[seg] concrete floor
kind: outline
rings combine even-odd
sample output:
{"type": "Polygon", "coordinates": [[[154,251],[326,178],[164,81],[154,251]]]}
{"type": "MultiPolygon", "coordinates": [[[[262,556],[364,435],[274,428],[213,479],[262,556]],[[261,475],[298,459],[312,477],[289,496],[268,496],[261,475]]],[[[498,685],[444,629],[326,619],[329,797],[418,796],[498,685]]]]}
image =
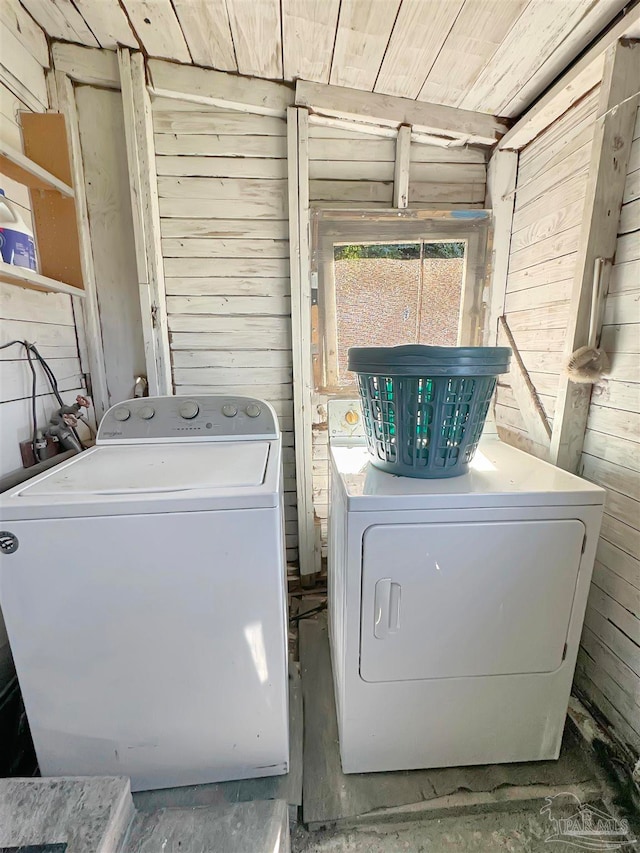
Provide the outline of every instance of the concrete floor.
{"type": "MultiPolygon", "coordinates": [[[[523,810],[462,816],[392,825],[386,824],[374,826],[310,833],[297,826],[292,833],[292,853],[467,853],[472,850],[481,853],[564,853],[575,853],[583,848],[563,841],[548,839],[554,830],[548,816],[535,807],[523,810]]],[[[602,847],[594,837],[591,850],[612,850],[611,839],[602,839],[602,847]]],[[[640,847],[634,842],[619,846],[619,851],[638,851],[640,847]]],[[[563,810],[558,816],[569,817],[573,812],[563,810]]]]}

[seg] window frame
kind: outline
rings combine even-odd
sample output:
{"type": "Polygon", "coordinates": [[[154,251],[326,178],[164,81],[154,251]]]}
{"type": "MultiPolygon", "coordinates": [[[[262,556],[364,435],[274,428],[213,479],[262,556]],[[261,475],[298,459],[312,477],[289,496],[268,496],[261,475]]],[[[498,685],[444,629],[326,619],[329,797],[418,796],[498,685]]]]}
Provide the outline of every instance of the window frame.
{"type": "Polygon", "coordinates": [[[337,243],[344,244],[432,242],[465,242],[465,247],[457,345],[475,346],[482,343],[485,315],[488,310],[488,287],[490,280],[489,254],[492,222],[491,211],[482,209],[456,210],[400,210],[360,209],[354,210],[318,207],[311,210],[311,289],[316,292],[317,320],[312,330],[314,382],[318,393],[353,394],[354,386],[340,385],[338,381],[338,344],[334,247],[337,243]]]}

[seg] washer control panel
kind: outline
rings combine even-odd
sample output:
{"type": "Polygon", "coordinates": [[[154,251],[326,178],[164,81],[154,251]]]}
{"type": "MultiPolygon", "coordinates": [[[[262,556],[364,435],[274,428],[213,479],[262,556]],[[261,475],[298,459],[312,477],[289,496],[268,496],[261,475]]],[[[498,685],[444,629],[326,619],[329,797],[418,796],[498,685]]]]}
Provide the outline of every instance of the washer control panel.
{"type": "Polygon", "coordinates": [[[271,406],[263,400],[232,395],[198,395],[191,397],[172,396],[134,399],[116,404],[106,412],[100,424],[97,437],[97,444],[166,441],[204,440],[273,439],[278,438],[278,425],[276,416],[271,406]]]}

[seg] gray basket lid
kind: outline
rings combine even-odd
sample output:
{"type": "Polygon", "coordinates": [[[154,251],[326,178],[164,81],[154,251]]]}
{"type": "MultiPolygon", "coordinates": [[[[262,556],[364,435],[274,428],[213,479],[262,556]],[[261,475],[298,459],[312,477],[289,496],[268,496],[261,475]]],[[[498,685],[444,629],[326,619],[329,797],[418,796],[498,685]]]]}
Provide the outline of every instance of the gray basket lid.
{"type": "Polygon", "coordinates": [[[351,347],[348,352],[348,369],[356,373],[395,376],[480,376],[504,374],[508,372],[512,350],[508,347],[445,347],[412,344],[392,347],[351,347]]]}

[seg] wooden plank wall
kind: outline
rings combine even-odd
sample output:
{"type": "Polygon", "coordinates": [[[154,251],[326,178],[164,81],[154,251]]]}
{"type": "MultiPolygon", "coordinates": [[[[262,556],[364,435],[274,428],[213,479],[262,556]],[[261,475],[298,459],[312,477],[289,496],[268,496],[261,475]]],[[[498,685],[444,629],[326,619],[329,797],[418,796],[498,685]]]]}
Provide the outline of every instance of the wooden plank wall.
{"type": "Polygon", "coordinates": [[[152,102],[173,382],[178,395],[233,392],[264,398],[275,407],[283,433],[287,554],[288,561],[297,560],[296,490],[294,457],[286,145],[286,122],[282,119],[208,107],[159,98],[152,102]]]}
{"type": "Polygon", "coordinates": [[[608,376],[593,387],[582,459],[582,475],[607,489],[605,511],[576,673],[576,683],[613,724],[622,740],[640,754],[640,109],[635,129],[619,227],[616,253],[605,310],[602,343],[609,355],[610,369],[608,376]]]}
{"type": "MultiPolygon", "coordinates": [[[[510,328],[550,423],[553,419],[568,319],[568,311],[585,195],[599,89],[598,86],[521,151],[519,158],[504,310],[510,328]]],[[[532,445],[507,377],[499,382],[496,398],[496,423],[509,430],[514,444],[524,440],[531,451],[536,452],[536,445],[532,445]]],[[[508,343],[501,333],[499,344],[508,343]]]]}
{"type": "MultiPolygon", "coordinates": [[[[63,398],[71,403],[83,387],[71,298],[67,295],[39,292],[0,282],[0,345],[15,339],[33,341],[56,373],[63,398]]],[[[2,6],[0,14],[0,40],[2,44],[2,57],[0,63],[0,139],[21,151],[22,142],[18,112],[31,110],[45,111],[48,105],[44,68],[38,58],[47,62],[46,40],[28,16],[21,27],[17,27],[19,11],[9,4],[2,6]]],[[[31,438],[31,375],[23,349],[17,345],[0,351],[0,477],[23,467],[18,442],[31,438]]],[[[36,367],[38,376],[36,408],[39,426],[44,427],[57,404],[41,369],[36,367]]],[[[0,186],[28,224],[31,220],[29,192],[25,188],[0,174],[0,186]]],[[[8,643],[0,612],[0,694],[12,672],[8,643]]]]}
{"type": "MultiPolygon", "coordinates": [[[[65,396],[71,400],[83,390],[82,377],[71,298],[66,295],[34,291],[0,282],[0,345],[14,339],[27,340],[36,344],[43,356],[49,360],[65,396]]],[[[30,395],[31,391],[31,375],[24,352],[19,346],[0,350],[0,430],[3,438],[0,444],[0,477],[22,467],[18,443],[31,437],[30,395]]],[[[44,68],[34,64],[34,57],[22,43],[15,41],[12,48],[13,73],[5,66],[6,54],[0,68],[0,133],[2,140],[19,149],[22,145],[18,113],[37,107],[43,113],[48,105],[44,68]]],[[[0,175],[0,185],[27,223],[31,223],[29,194],[26,188],[0,175]]],[[[38,366],[37,405],[38,425],[44,428],[52,411],[57,405],[42,371],[38,366]]]]}
{"type": "MultiPolygon", "coordinates": [[[[312,123],[310,127],[309,154],[310,201],[313,206],[364,208],[388,208],[392,206],[393,185],[396,145],[395,138],[386,138],[348,129],[329,127],[312,123]]],[[[469,148],[444,148],[412,141],[409,182],[409,206],[431,209],[483,207],[486,188],[486,159],[484,150],[469,148]]],[[[314,395],[313,462],[313,486],[314,510],[319,521],[322,553],[326,557],[328,505],[328,438],[326,416],[327,395],[320,392],[314,395]]]]}

